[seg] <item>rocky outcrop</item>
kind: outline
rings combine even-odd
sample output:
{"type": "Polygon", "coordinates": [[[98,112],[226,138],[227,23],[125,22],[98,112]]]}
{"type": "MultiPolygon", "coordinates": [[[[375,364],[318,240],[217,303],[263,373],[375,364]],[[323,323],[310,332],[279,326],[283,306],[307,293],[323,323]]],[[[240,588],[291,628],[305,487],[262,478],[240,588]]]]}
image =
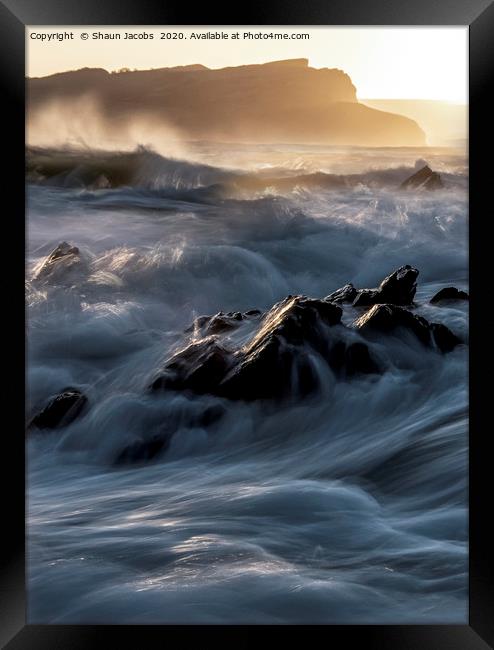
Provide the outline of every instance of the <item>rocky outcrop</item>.
{"type": "Polygon", "coordinates": [[[55,429],[66,426],[75,420],[81,413],[88,401],[86,396],[80,391],[74,388],[66,388],[49,402],[38,414],[34,416],[30,423],[29,428],[44,429],[55,429]]]}
{"type": "Polygon", "coordinates": [[[222,345],[217,337],[211,336],[192,343],[172,357],[166,364],[160,376],[155,379],[151,385],[151,390],[189,390],[198,394],[217,394],[219,385],[234,362],[233,352],[222,345]]]}
{"type": "Polygon", "coordinates": [[[289,396],[292,392],[304,396],[316,390],[318,382],[307,346],[323,354],[327,345],[324,328],[340,324],[342,309],[331,303],[299,296],[289,296],[274,306],[266,315],[258,331],[248,344],[238,352],[236,362],[222,381],[220,389],[221,394],[232,399],[252,399],[281,398],[289,396]]]}
{"type": "Polygon", "coordinates": [[[300,296],[288,296],[263,315],[258,311],[218,313],[214,316],[199,317],[187,330],[202,338],[191,341],[169,359],[150,386],[151,391],[171,390],[213,395],[234,400],[278,400],[308,396],[321,389],[321,369],[325,365],[340,379],[350,379],[358,375],[370,375],[385,372],[387,362],[374,346],[375,340],[385,344],[387,335],[407,330],[425,346],[442,353],[452,351],[462,341],[442,323],[432,323],[404,307],[413,304],[419,271],[409,265],[404,265],[387,276],[376,289],[357,289],[351,284],[345,285],[322,300],[300,296]],[[239,346],[227,334],[247,320],[258,327],[246,344],[239,346]],[[344,305],[371,307],[348,327],[341,323],[344,305]]]}
{"type": "Polygon", "coordinates": [[[382,303],[387,303],[397,305],[411,305],[416,292],[416,280],[420,271],[408,265],[404,265],[386,277],[376,289],[364,289],[358,290],[352,305],[357,307],[370,306],[382,303]]]}
{"type": "Polygon", "coordinates": [[[43,262],[41,266],[33,278],[33,281],[40,282],[56,282],[68,279],[72,276],[74,271],[82,271],[84,264],[79,250],[76,246],[72,246],[66,242],[62,242],[53,250],[43,262]]]}
{"type": "Polygon", "coordinates": [[[458,345],[462,343],[462,342],[448,327],[443,324],[437,323],[431,323],[430,328],[433,342],[435,345],[441,352],[446,353],[451,351],[458,345]]]}
{"type": "Polygon", "coordinates": [[[317,355],[336,372],[344,376],[353,376],[359,373],[373,373],[378,371],[377,363],[373,360],[365,342],[357,342],[348,339],[340,322],[342,311],[340,307],[330,302],[308,298],[304,296],[288,296],[265,315],[256,333],[246,345],[238,349],[232,349],[225,346],[218,336],[209,336],[198,342],[193,342],[170,359],[159,376],[151,385],[151,390],[189,390],[196,393],[209,393],[234,400],[281,399],[295,395],[303,397],[317,390],[320,380],[312,356],[317,355]]]}
{"type": "Polygon", "coordinates": [[[194,320],[193,324],[188,327],[185,332],[193,332],[205,336],[225,333],[237,329],[244,321],[259,318],[262,314],[261,310],[254,309],[246,312],[230,312],[224,313],[220,311],[216,314],[212,316],[200,316],[194,320]]]}
{"type": "Polygon", "coordinates": [[[370,310],[354,321],[353,326],[363,334],[382,333],[387,334],[401,328],[414,334],[417,339],[426,346],[435,347],[443,353],[448,352],[462,342],[444,324],[430,323],[424,318],[396,305],[384,304],[373,305],[370,310]]]}
{"type": "Polygon", "coordinates": [[[330,294],[323,299],[327,301],[332,302],[339,304],[346,303],[353,303],[357,295],[357,289],[352,285],[354,284],[349,283],[338,289],[330,294]]]}
{"type": "Polygon", "coordinates": [[[429,166],[425,165],[411,176],[401,183],[400,187],[403,189],[418,189],[435,190],[443,188],[444,184],[439,173],[433,172],[429,166]]]}
{"type": "Polygon", "coordinates": [[[465,292],[454,287],[445,287],[435,294],[430,300],[430,304],[439,304],[444,302],[453,301],[459,301],[457,300],[468,301],[470,296],[465,292]]]}

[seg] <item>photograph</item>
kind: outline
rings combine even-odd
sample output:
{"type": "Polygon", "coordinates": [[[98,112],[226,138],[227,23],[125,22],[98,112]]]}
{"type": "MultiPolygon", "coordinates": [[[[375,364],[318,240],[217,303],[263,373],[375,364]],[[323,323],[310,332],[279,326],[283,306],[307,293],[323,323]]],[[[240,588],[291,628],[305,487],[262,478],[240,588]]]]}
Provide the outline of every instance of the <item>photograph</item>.
{"type": "Polygon", "coordinates": [[[26,622],[31,625],[469,625],[469,26],[271,26],[43,25],[26,26],[25,112],[26,482],[26,622]]]}

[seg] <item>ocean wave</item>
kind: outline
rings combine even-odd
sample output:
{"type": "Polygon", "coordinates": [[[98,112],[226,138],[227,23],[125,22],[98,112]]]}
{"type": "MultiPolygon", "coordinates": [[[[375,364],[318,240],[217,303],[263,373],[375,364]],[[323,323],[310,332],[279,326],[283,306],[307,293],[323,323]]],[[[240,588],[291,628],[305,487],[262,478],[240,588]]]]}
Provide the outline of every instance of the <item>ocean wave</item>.
{"type": "MultiPolygon", "coordinates": [[[[376,171],[363,156],[361,172],[330,175],[303,163],[252,170],[169,159],[145,150],[115,154],[33,151],[29,152],[27,291],[28,313],[28,418],[69,385],[83,391],[90,406],[66,427],[27,436],[29,536],[28,541],[29,623],[62,623],[465,623],[467,619],[467,408],[467,344],[443,355],[401,335],[371,342],[372,352],[387,363],[386,373],[343,380],[321,363],[322,388],[312,396],[283,403],[245,402],[184,392],[149,394],[148,386],[170,356],[203,334],[190,326],[198,316],[257,309],[263,312],[290,293],[322,298],[349,281],[357,287],[372,287],[405,262],[420,269],[414,312],[448,327],[468,343],[468,303],[430,304],[430,298],[446,285],[468,290],[466,177],[457,168],[442,172],[448,191],[402,192],[397,185],[415,170],[415,160],[376,171]],[[163,431],[173,431],[167,451],[150,462],[131,466],[114,463],[124,449],[163,431]],[[66,273],[41,272],[48,256],[63,241],[76,258],[66,273]],[[220,409],[222,417],[205,422],[203,415],[220,409]],[[94,182],[104,175],[111,185],[97,188],[94,182]]],[[[237,346],[255,330],[255,322],[226,336],[237,346]]],[[[351,323],[359,310],[345,306],[343,324],[351,323]]]]}

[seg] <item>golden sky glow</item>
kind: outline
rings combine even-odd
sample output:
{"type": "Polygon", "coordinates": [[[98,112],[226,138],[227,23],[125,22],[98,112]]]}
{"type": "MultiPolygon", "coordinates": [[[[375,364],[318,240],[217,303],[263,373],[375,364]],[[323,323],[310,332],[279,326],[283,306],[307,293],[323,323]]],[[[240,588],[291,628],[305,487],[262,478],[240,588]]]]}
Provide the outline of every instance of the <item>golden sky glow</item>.
{"type": "Polygon", "coordinates": [[[435,99],[458,103],[468,103],[468,27],[364,27],[360,28],[348,27],[188,27],[65,27],[27,27],[27,76],[40,76],[86,67],[101,67],[110,71],[125,67],[133,69],[148,69],[199,63],[211,68],[217,68],[292,58],[308,58],[310,66],[339,68],[348,73],[356,87],[359,98],[392,98],[435,99]],[[242,39],[243,32],[262,32],[309,33],[309,40],[253,40],[242,39]],[[230,38],[226,40],[190,40],[191,33],[208,32],[228,32],[230,38]],[[64,32],[74,32],[73,40],[40,40],[38,36],[64,32]],[[124,40],[124,32],[153,34],[155,38],[144,40],[124,40]],[[164,40],[159,37],[162,31],[183,33],[188,37],[181,40],[164,40]],[[121,40],[92,39],[93,32],[120,34],[121,40]],[[231,40],[231,34],[238,31],[242,37],[238,40],[231,40]],[[80,39],[83,32],[90,34],[88,40],[80,39]]]}

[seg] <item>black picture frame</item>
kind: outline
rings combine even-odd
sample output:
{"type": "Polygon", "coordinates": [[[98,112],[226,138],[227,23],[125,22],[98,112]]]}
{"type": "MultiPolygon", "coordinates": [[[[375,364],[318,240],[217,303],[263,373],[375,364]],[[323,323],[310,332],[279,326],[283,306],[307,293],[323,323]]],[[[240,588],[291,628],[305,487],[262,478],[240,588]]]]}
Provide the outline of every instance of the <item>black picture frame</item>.
{"type": "Polygon", "coordinates": [[[249,647],[258,640],[279,644],[286,641],[311,644],[311,634],[321,634],[327,646],[334,648],[353,646],[378,650],[482,650],[494,642],[492,571],[492,534],[488,533],[491,506],[489,464],[490,411],[488,398],[489,382],[482,370],[492,368],[492,349],[485,315],[490,242],[483,229],[486,220],[492,219],[487,193],[492,185],[492,165],[482,161],[490,135],[494,29],[494,5],[491,0],[336,0],[275,1],[232,6],[206,3],[194,10],[186,3],[151,0],[43,0],[4,0],[0,2],[0,31],[3,134],[12,140],[4,151],[3,200],[10,199],[10,208],[3,208],[4,247],[4,278],[4,318],[11,330],[5,337],[5,352],[17,349],[15,353],[5,354],[4,374],[8,379],[3,409],[2,465],[4,517],[0,607],[0,643],[11,650],[26,648],[72,648],[136,646],[151,647],[179,643],[181,647],[223,641],[238,648],[249,647]],[[470,480],[469,484],[470,548],[469,625],[442,626],[316,626],[273,626],[47,626],[25,624],[25,581],[24,558],[25,518],[24,427],[24,309],[23,302],[25,221],[24,187],[25,25],[116,25],[126,25],[422,25],[469,25],[470,39],[470,131],[469,135],[470,181],[469,225],[470,235],[470,480]]]}

